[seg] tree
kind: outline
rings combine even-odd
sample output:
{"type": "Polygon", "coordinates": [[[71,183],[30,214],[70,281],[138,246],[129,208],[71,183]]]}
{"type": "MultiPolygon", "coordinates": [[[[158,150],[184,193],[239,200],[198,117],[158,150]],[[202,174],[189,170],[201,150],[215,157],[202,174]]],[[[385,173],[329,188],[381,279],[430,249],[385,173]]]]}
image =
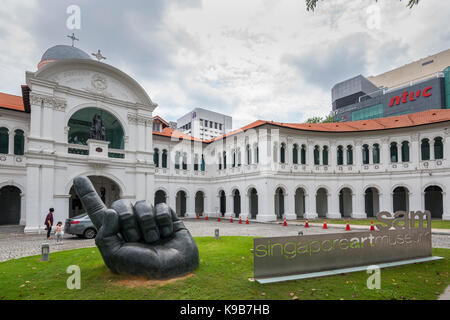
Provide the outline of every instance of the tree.
{"type": "MultiPolygon", "coordinates": [[[[315,7],[316,8],[318,1],[319,0],[306,0],[306,3],[307,11],[314,11],[315,7]]],[[[409,1],[407,5],[410,9],[416,5],[418,5],[419,1],[420,0],[407,0],[409,1]]],[[[379,0],[375,0],[376,2],[379,0]]],[[[401,1],[403,0],[399,0],[401,1]]]]}
{"type": "Polygon", "coordinates": [[[307,119],[305,123],[311,124],[316,123],[332,123],[337,122],[335,118],[331,115],[328,116],[324,118],[318,116],[307,119]]]}

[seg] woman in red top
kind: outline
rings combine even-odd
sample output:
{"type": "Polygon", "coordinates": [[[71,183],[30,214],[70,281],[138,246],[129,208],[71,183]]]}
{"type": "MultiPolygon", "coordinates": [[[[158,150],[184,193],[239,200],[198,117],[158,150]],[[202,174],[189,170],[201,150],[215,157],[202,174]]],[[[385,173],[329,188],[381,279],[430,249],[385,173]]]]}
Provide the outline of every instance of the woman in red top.
{"type": "Polygon", "coordinates": [[[52,232],[53,220],[53,216],[54,208],[50,208],[45,220],[44,224],[46,225],[47,234],[47,238],[48,240],[51,239],[50,236],[51,230],[52,232]]]}

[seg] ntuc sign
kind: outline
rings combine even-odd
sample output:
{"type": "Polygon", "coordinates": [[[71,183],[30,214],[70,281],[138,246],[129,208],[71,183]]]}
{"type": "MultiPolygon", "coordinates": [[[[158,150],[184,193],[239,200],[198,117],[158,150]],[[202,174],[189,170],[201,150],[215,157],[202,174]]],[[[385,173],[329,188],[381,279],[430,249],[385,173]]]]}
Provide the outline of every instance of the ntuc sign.
{"type": "Polygon", "coordinates": [[[394,105],[398,105],[410,102],[415,101],[422,96],[422,97],[426,98],[431,96],[432,92],[431,91],[433,87],[429,86],[422,90],[420,89],[416,91],[404,91],[402,95],[398,96],[392,97],[390,101],[390,107],[393,107],[394,105]]]}
{"type": "Polygon", "coordinates": [[[334,271],[355,267],[369,266],[374,264],[391,263],[431,257],[431,215],[429,211],[407,213],[403,211],[398,211],[393,216],[388,212],[381,212],[377,215],[378,223],[375,231],[336,233],[330,233],[315,235],[282,237],[254,238],[254,275],[256,280],[281,277],[319,273],[325,271],[334,271]]]}

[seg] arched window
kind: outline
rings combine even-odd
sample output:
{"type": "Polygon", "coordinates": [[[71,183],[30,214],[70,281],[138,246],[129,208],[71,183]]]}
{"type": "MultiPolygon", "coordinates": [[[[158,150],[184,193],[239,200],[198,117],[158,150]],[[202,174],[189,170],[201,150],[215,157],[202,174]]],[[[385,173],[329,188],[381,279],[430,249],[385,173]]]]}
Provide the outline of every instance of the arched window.
{"type": "Polygon", "coordinates": [[[17,155],[24,155],[24,131],[17,129],[16,131],[15,129],[14,144],[14,154],[17,155]]]}
{"type": "Polygon", "coordinates": [[[328,165],[328,146],[324,146],[322,152],[322,161],[323,165],[328,165]]]}
{"type": "Polygon", "coordinates": [[[255,150],[256,154],[255,159],[256,163],[259,163],[259,146],[256,146],[256,152],[255,150]]]}
{"type": "Polygon", "coordinates": [[[285,143],[283,143],[281,144],[280,153],[280,163],[285,163],[285,153],[286,147],[285,143]]]}
{"type": "Polygon", "coordinates": [[[218,167],[220,171],[222,168],[222,156],[219,152],[218,159],[218,167]]]}
{"type": "Polygon", "coordinates": [[[175,169],[180,169],[180,158],[181,156],[179,151],[177,151],[175,155],[175,169]]]}
{"type": "Polygon", "coordinates": [[[369,164],[370,160],[369,159],[369,146],[366,144],[364,144],[362,148],[362,156],[363,164],[369,164]]]}
{"type": "Polygon", "coordinates": [[[441,137],[436,137],[434,140],[434,151],[435,159],[443,159],[443,142],[441,137]]]}
{"type": "Polygon", "coordinates": [[[397,163],[398,161],[398,151],[397,144],[396,142],[392,142],[390,145],[390,154],[391,162],[393,163],[397,163]]]}
{"type": "Polygon", "coordinates": [[[0,127],[0,154],[8,154],[9,152],[9,132],[7,128],[2,127],[1,129],[0,127]]]}
{"type": "Polygon", "coordinates": [[[351,145],[348,145],[347,148],[347,165],[352,165],[353,163],[353,150],[351,145]]]}
{"type": "Polygon", "coordinates": [[[430,160],[430,148],[429,139],[426,138],[422,140],[421,145],[421,157],[422,161],[429,160],[430,160]]]}
{"type": "Polygon", "coordinates": [[[403,141],[402,144],[402,152],[401,150],[402,156],[402,162],[409,162],[409,142],[407,141],[403,141]]]}
{"type": "Polygon", "coordinates": [[[337,151],[337,165],[343,165],[343,146],[338,146],[337,151]]]}
{"type": "Polygon", "coordinates": [[[105,129],[105,139],[110,142],[109,147],[111,149],[124,149],[124,131],[120,122],[114,115],[102,109],[91,107],[85,108],[78,111],[71,117],[68,123],[69,130],[68,135],[68,143],[73,144],[79,144],[86,145],[90,135],[93,120],[94,116],[99,115],[101,116],[102,122],[105,129]]]}
{"type": "Polygon", "coordinates": [[[247,157],[247,165],[250,165],[251,163],[251,151],[249,143],[246,147],[247,157]]]}
{"type": "Polygon", "coordinates": [[[201,160],[201,171],[203,171],[204,173],[205,169],[205,163],[204,156],[202,153],[201,160]]]}
{"type": "Polygon", "coordinates": [[[154,149],[153,160],[155,167],[159,167],[159,149],[156,148],[154,149]]]}
{"type": "Polygon", "coordinates": [[[182,166],[183,170],[187,170],[187,153],[185,153],[187,152],[183,153],[182,164],[182,166]]]}
{"type": "Polygon", "coordinates": [[[241,165],[241,149],[239,148],[237,152],[237,166],[240,167],[241,165]]]}
{"type": "Polygon", "coordinates": [[[232,166],[233,168],[236,167],[236,152],[237,151],[233,150],[232,159],[232,166]]]}
{"type": "Polygon", "coordinates": [[[199,167],[199,163],[198,163],[199,161],[198,154],[195,154],[194,157],[194,171],[198,171],[199,167]]]}
{"type": "Polygon", "coordinates": [[[162,152],[162,168],[167,168],[167,150],[164,149],[162,152]]]}
{"type": "Polygon", "coordinates": [[[298,145],[296,144],[294,144],[293,149],[293,164],[298,164],[298,145]]]}
{"type": "Polygon", "coordinates": [[[319,165],[320,164],[319,151],[320,153],[319,148],[319,147],[317,144],[314,148],[314,163],[315,165],[319,165]]]}
{"type": "Polygon", "coordinates": [[[379,144],[374,144],[373,147],[373,163],[375,164],[379,164],[380,162],[380,151],[379,144]]]}
{"type": "Polygon", "coordinates": [[[227,167],[227,156],[225,150],[223,153],[223,168],[226,169],[227,167]]]}
{"type": "Polygon", "coordinates": [[[304,164],[302,165],[306,164],[306,146],[304,145],[302,145],[301,150],[301,164],[304,164]]]}

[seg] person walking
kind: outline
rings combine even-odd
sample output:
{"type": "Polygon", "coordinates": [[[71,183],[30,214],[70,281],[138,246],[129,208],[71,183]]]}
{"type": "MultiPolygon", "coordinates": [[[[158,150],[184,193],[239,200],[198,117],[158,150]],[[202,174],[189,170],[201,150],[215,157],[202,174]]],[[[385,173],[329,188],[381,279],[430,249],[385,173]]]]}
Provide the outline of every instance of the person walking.
{"type": "Polygon", "coordinates": [[[53,222],[53,216],[54,208],[50,208],[49,211],[49,212],[46,217],[45,222],[47,233],[47,239],[49,240],[51,239],[50,235],[52,230],[53,222]]]}

